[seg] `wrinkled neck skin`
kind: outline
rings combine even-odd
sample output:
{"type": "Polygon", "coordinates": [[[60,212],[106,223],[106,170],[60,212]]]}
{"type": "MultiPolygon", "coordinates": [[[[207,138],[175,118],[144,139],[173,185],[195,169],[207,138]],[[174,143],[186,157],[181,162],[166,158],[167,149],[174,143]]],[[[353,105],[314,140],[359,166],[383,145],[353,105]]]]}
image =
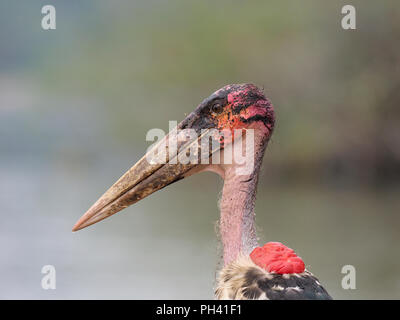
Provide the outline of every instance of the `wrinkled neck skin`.
{"type": "MultiPolygon", "coordinates": [[[[209,165],[200,171],[212,171],[219,174],[224,180],[224,184],[222,192],[222,197],[220,201],[220,215],[219,230],[223,248],[223,261],[225,266],[235,260],[240,253],[246,254],[250,254],[253,249],[258,246],[258,239],[256,234],[255,221],[255,213],[254,211],[258,178],[264,152],[268,142],[268,136],[264,134],[255,134],[254,139],[254,165],[251,171],[245,174],[238,174],[238,170],[242,165],[235,163],[228,165],[223,164],[219,165],[209,165]]],[[[231,152],[230,148],[225,148],[224,152],[228,151],[231,152]]]]}
{"type": "MultiPolygon", "coordinates": [[[[258,239],[256,234],[254,210],[258,179],[263,157],[269,138],[270,134],[267,128],[262,125],[252,127],[255,129],[254,140],[254,166],[244,174],[237,172],[244,165],[233,162],[232,164],[225,164],[223,159],[221,164],[217,164],[199,165],[184,175],[189,176],[199,172],[210,171],[219,174],[224,180],[224,184],[222,192],[222,197],[219,203],[220,211],[219,232],[223,247],[223,261],[225,266],[238,258],[239,254],[250,254],[253,249],[258,246],[258,239]]],[[[221,153],[221,160],[227,152],[232,153],[232,146],[226,146],[221,153]]],[[[245,141],[242,146],[245,148],[245,141]]]]}
{"type": "Polygon", "coordinates": [[[255,228],[255,215],[254,210],[257,182],[257,177],[243,176],[237,176],[229,170],[226,173],[220,206],[221,213],[219,227],[220,234],[223,246],[223,261],[225,266],[236,259],[240,253],[249,254],[253,248],[257,246],[258,241],[255,228]]]}
{"type": "Polygon", "coordinates": [[[268,141],[263,137],[259,136],[255,136],[254,155],[254,166],[252,172],[248,174],[242,175],[237,174],[237,165],[226,166],[224,172],[224,183],[220,205],[220,220],[219,229],[223,246],[223,260],[225,266],[235,260],[240,253],[249,254],[254,248],[258,246],[258,239],[256,234],[255,221],[255,214],[254,210],[256,197],[258,178],[264,152],[268,141]]]}

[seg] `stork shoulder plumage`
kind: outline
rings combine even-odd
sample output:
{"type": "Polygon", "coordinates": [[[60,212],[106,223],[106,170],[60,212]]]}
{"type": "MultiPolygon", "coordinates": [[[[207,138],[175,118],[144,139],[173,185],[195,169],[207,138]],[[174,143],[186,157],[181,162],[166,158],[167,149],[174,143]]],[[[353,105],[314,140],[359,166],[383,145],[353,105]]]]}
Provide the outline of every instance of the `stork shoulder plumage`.
{"type": "MultiPolygon", "coordinates": [[[[271,261],[271,265],[261,266],[256,264],[249,255],[240,254],[237,259],[228,265],[222,268],[218,275],[215,292],[215,298],[222,300],[328,300],[332,299],[316,277],[309,271],[302,267],[293,270],[290,267],[290,262],[281,260],[275,255],[271,261]],[[284,271],[285,268],[290,270],[284,271]]],[[[279,243],[267,243],[264,247],[271,244],[278,245],[281,249],[286,247],[279,243]]]]}

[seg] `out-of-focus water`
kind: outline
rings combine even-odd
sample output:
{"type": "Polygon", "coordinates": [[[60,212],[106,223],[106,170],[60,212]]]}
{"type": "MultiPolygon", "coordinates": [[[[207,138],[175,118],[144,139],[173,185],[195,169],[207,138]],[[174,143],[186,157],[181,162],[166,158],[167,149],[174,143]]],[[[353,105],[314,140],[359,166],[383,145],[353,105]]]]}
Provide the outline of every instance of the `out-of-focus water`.
{"type": "MultiPolygon", "coordinates": [[[[72,226],[85,210],[127,169],[138,159],[145,150],[133,145],[128,150],[106,135],[107,123],[94,105],[85,103],[80,112],[57,111],[2,110],[0,120],[1,141],[0,178],[0,207],[1,213],[0,236],[0,298],[47,299],[83,299],[87,298],[134,299],[189,299],[212,298],[216,266],[220,255],[214,226],[218,216],[217,202],[222,181],[210,173],[195,176],[171,186],[114,216],[92,227],[76,233],[71,232],[72,226]],[[56,266],[57,290],[42,290],[41,285],[41,267],[48,264],[56,266]]],[[[257,220],[262,241],[281,241],[294,248],[335,298],[400,298],[399,255],[397,247],[400,240],[398,211],[400,204],[397,190],[375,192],[363,190],[359,187],[342,190],[303,185],[275,186],[268,183],[268,157],[265,162],[257,202],[257,220]],[[343,290],[341,268],[348,264],[355,265],[357,272],[357,290],[343,290]]]]}

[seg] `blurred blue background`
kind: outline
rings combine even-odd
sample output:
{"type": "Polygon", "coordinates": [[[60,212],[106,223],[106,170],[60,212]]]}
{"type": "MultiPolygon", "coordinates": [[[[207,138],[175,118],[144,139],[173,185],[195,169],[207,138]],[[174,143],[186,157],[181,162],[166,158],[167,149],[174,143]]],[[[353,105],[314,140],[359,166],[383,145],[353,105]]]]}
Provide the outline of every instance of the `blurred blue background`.
{"type": "Polygon", "coordinates": [[[0,6],[0,298],[45,299],[147,299],[212,299],[216,268],[221,254],[214,228],[219,215],[217,206],[222,180],[210,173],[197,175],[173,185],[95,226],[76,233],[70,232],[73,224],[99,196],[143,154],[149,145],[144,138],[150,128],[168,129],[168,120],[182,120],[200,101],[225,84],[251,82],[263,87],[275,106],[277,126],[264,161],[256,208],[258,227],[262,241],[280,241],[295,249],[332,295],[336,299],[366,298],[371,299],[400,298],[399,254],[400,228],[400,108],[400,7],[398,1],[350,1],[357,9],[357,31],[344,31],[340,24],[343,1],[209,1],[105,1],[21,1],[3,0],[0,6]],[[52,3],[57,11],[57,30],[44,31],[41,27],[41,7],[52,3]],[[54,264],[57,274],[57,290],[42,290],[41,267],[54,264]],[[354,265],[357,272],[357,290],[343,290],[341,269],[346,264],[354,265]]]}

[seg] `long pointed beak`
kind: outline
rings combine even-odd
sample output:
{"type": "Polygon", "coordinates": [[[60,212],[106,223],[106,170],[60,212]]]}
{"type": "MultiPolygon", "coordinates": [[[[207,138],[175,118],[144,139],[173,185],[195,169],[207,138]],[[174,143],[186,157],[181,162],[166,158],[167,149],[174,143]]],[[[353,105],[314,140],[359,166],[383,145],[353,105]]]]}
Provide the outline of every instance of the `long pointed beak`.
{"type": "MultiPolygon", "coordinates": [[[[191,127],[196,120],[196,114],[192,113],[173,130],[152,148],[130,169],[99,198],[90,208],[77,222],[71,231],[77,231],[100,221],[116,213],[146,197],[156,191],[185,177],[189,171],[199,164],[204,156],[201,152],[201,137],[207,135],[212,136],[209,129],[203,130],[195,137],[184,137],[183,139],[179,136],[178,129],[191,127]],[[197,163],[194,161],[184,164],[179,159],[190,152],[190,159],[197,159],[197,163]],[[169,150],[174,147],[177,152],[172,152],[170,157],[169,150]]],[[[218,147],[210,147],[207,157],[221,148],[218,143],[218,147]]]]}

